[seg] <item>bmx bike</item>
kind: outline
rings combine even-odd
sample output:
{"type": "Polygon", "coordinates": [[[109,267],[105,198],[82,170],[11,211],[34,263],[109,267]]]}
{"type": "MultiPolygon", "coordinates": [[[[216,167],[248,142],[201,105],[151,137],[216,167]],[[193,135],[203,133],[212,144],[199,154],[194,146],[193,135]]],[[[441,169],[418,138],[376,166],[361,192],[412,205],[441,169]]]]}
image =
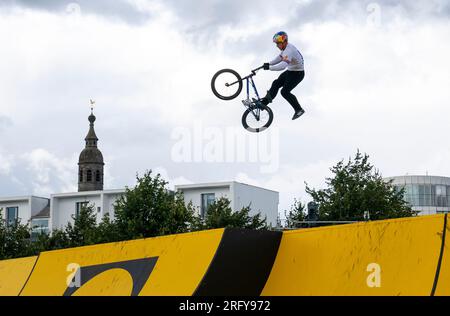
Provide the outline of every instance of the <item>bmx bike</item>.
{"type": "Polygon", "coordinates": [[[243,81],[246,81],[247,98],[242,101],[246,109],[242,117],[242,124],[245,129],[251,132],[258,133],[267,129],[273,123],[273,113],[270,107],[263,104],[259,95],[253,78],[259,70],[263,68],[262,66],[251,71],[251,74],[243,78],[234,70],[230,69],[223,69],[219,71],[212,77],[211,84],[211,89],[215,96],[222,100],[228,101],[236,98],[241,93],[243,86],[243,81]],[[255,96],[250,99],[250,82],[255,96]]]}

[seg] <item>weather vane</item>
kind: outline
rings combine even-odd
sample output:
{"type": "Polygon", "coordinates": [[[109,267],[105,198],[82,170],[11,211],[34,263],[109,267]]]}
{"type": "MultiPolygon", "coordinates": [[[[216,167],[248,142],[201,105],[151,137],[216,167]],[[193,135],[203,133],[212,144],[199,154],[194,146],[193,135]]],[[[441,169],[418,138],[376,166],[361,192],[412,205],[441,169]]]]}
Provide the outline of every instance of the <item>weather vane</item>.
{"type": "Polygon", "coordinates": [[[90,99],[91,113],[93,110],[93,108],[95,104],[95,101],[91,99],[90,99]]]}

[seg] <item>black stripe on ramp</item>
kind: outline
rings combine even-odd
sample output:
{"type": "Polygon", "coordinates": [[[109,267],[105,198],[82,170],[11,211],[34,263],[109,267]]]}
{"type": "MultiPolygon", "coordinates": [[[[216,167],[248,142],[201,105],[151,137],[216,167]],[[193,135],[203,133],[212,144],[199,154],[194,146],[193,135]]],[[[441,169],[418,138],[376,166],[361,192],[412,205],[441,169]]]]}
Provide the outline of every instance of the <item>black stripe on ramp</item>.
{"type": "Polygon", "coordinates": [[[19,296],[21,296],[22,293],[30,278],[32,274],[33,273],[38,261],[40,257],[40,253],[39,253],[28,276],[18,295],[19,296]]]}
{"type": "Polygon", "coordinates": [[[442,237],[440,253],[434,281],[432,289],[430,296],[434,296],[437,286],[440,274],[441,265],[443,257],[444,252],[446,235],[447,225],[447,215],[449,214],[445,214],[444,219],[444,225],[442,237]]]}
{"type": "Polygon", "coordinates": [[[262,231],[226,228],[223,235],[215,255],[205,275],[193,295],[196,296],[259,296],[262,291],[269,276],[278,251],[282,236],[282,232],[262,231]]]}

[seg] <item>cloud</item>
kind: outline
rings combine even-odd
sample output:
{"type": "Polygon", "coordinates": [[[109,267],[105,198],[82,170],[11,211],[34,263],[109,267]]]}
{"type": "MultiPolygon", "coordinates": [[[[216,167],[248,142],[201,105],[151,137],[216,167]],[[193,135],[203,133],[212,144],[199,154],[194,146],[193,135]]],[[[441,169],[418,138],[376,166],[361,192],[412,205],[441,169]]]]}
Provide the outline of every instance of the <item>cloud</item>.
{"type": "Polygon", "coordinates": [[[152,11],[146,10],[142,10],[136,5],[136,1],[117,0],[113,1],[107,0],[98,0],[94,1],[86,0],[61,1],[47,0],[2,0],[0,7],[8,8],[10,9],[17,8],[46,11],[53,14],[64,15],[95,15],[122,22],[133,25],[139,25],[144,23],[153,17],[152,11]]]}
{"type": "Polygon", "coordinates": [[[400,0],[367,0],[363,1],[355,0],[292,0],[284,1],[283,5],[271,0],[250,0],[246,1],[232,0],[227,1],[213,0],[180,1],[176,0],[98,0],[94,1],[84,0],[65,1],[43,0],[3,0],[0,4],[0,8],[21,8],[46,11],[55,14],[91,14],[121,21],[134,25],[140,25],[162,14],[169,14],[174,17],[179,27],[185,34],[198,43],[205,40],[212,41],[227,27],[234,25],[244,25],[248,27],[235,32],[238,37],[251,33],[252,25],[262,29],[272,22],[277,21],[276,25],[291,28],[313,22],[344,20],[365,21],[368,15],[373,12],[373,8],[380,9],[385,17],[390,19],[395,15],[406,15],[413,19],[422,18],[447,18],[450,13],[450,4],[445,0],[418,1],[400,0]]]}
{"type": "Polygon", "coordinates": [[[169,171],[164,167],[159,166],[152,169],[152,176],[156,176],[158,173],[161,177],[161,178],[168,182],[167,185],[170,190],[174,190],[176,185],[180,185],[193,184],[194,182],[182,176],[177,177],[173,178],[170,175],[169,171]]]}
{"type": "Polygon", "coordinates": [[[312,200],[305,190],[306,186],[305,181],[310,188],[323,189],[325,185],[325,178],[332,176],[330,168],[342,159],[338,157],[334,157],[326,160],[322,160],[299,166],[294,164],[281,166],[277,173],[263,177],[255,177],[243,172],[238,172],[233,180],[273,190],[278,191],[280,196],[279,211],[280,218],[284,219],[284,210],[289,210],[294,203],[294,199],[298,199],[304,204],[312,200]]]}
{"type": "Polygon", "coordinates": [[[405,16],[412,19],[444,17],[448,17],[450,7],[448,1],[443,0],[421,1],[397,0],[376,0],[378,1],[368,0],[363,1],[357,0],[318,0],[312,1],[307,0],[303,1],[296,1],[297,5],[293,11],[289,15],[290,20],[288,24],[293,25],[297,23],[305,24],[313,22],[318,22],[345,21],[350,22],[365,23],[370,15],[374,13],[380,13],[387,21],[399,16],[405,16]]]}
{"type": "MultiPolygon", "coordinates": [[[[380,11],[380,23],[368,23],[373,12],[368,9],[369,1],[287,1],[281,6],[276,1],[198,1],[195,5],[186,1],[136,1],[119,1],[113,5],[79,1],[81,14],[68,14],[61,2],[17,1],[1,2],[0,39],[4,43],[0,65],[0,107],[1,163],[0,195],[73,191],[76,187],[77,156],[84,147],[84,138],[88,130],[89,98],[96,99],[96,130],[106,165],[105,188],[118,188],[135,184],[135,173],[158,167],[166,169],[169,182],[215,182],[236,179],[280,191],[280,210],[289,208],[295,197],[305,197],[304,180],[316,188],[323,184],[329,167],[355,153],[357,148],[370,155],[374,163],[386,176],[401,175],[418,169],[444,175],[449,172],[444,163],[448,154],[441,148],[446,145],[450,71],[447,59],[450,51],[448,19],[448,1],[377,1],[380,11]],[[196,122],[223,132],[230,127],[243,139],[249,135],[240,125],[243,108],[240,98],[225,103],[211,95],[210,84],[211,76],[221,68],[234,68],[243,75],[279,53],[271,41],[272,34],[280,29],[287,30],[292,42],[304,53],[307,77],[294,91],[307,113],[301,120],[291,122],[292,109],[280,95],[271,106],[275,115],[272,129],[280,131],[273,156],[279,158],[279,168],[270,173],[261,173],[264,162],[243,161],[219,162],[177,162],[170,157],[175,141],[170,136],[177,130],[195,131],[196,122]]],[[[264,93],[279,73],[261,72],[255,78],[259,93],[264,93]]],[[[204,133],[200,142],[205,148],[209,141],[204,133]]]]}
{"type": "Polygon", "coordinates": [[[12,120],[9,117],[0,115],[0,136],[2,132],[3,131],[12,126],[13,124],[12,120]]]}
{"type": "Polygon", "coordinates": [[[23,154],[20,158],[26,165],[27,170],[29,173],[32,185],[32,190],[33,194],[48,196],[51,194],[56,193],[58,188],[60,188],[62,192],[73,192],[77,191],[77,179],[75,170],[77,154],[69,158],[59,158],[46,150],[38,147],[29,153],[23,154]]]}
{"type": "Polygon", "coordinates": [[[266,186],[280,192],[280,212],[290,209],[290,206],[294,203],[294,199],[300,199],[304,203],[311,201],[311,197],[306,193],[305,189],[306,187],[305,182],[312,188],[323,189],[325,185],[325,179],[331,175],[330,167],[336,164],[341,159],[337,159],[329,158],[326,160],[322,160],[303,165],[304,166],[287,165],[281,168],[280,172],[279,172],[261,183],[266,186]]]}
{"type": "Polygon", "coordinates": [[[10,155],[6,155],[4,152],[3,154],[0,150],[0,175],[2,175],[2,178],[9,176],[13,163],[13,157],[10,155]]]}
{"type": "Polygon", "coordinates": [[[47,197],[54,193],[65,192],[73,192],[77,191],[77,155],[74,154],[70,157],[59,157],[42,148],[36,148],[31,151],[21,154],[5,154],[0,152],[0,192],[0,196],[14,195],[35,195],[47,197]]]}

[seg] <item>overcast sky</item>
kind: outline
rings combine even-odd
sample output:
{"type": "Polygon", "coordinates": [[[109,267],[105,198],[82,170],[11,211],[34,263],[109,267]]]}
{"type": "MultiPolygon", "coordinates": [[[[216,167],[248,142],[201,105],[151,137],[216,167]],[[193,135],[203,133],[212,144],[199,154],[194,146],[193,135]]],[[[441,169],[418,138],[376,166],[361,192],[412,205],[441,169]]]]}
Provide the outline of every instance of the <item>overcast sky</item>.
{"type": "MultiPolygon", "coordinates": [[[[370,155],[370,160],[385,177],[412,174],[450,176],[449,122],[450,118],[450,41],[450,5],[448,0],[396,1],[392,0],[374,1],[307,0],[277,1],[200,0],[196,1],[106,0],[53,1],[49,0],[0,0],[0,196],[35,195],[49,197],[51,193],[77,192],[77,163],[88,129],[89,99],[95,99],[96,131],[105,161],[105,190],[134,186],[136,173],[142,174],[149,169],[160,172],[172,188],[176,184],[228,181],[234,180],[280,191],[280,211],[289,208],[295,197],[307,203],[310,199],[305,192],[305,182],[316,188],[323,188],[331,166],[356,154],[357,149],[370,155]],[[276,117],[270,130],[258,135],[249,134],[241,125],[243,95],[233,101],[220,101],[211,93],[210,80],[216,70],[232,67],[243,75],[275,57],[279,52],[271,40],[274,33],[281,30],[287,31],[290,40],[302,53],[305,59],[306,78],[294,91],[307,113],[298,121],[291,121],[293,110],[279,94],[271,106],[276,117]]],[[[267,71],[258,73],[255,80],[262,95],[280,73],[267,71]]]]}

